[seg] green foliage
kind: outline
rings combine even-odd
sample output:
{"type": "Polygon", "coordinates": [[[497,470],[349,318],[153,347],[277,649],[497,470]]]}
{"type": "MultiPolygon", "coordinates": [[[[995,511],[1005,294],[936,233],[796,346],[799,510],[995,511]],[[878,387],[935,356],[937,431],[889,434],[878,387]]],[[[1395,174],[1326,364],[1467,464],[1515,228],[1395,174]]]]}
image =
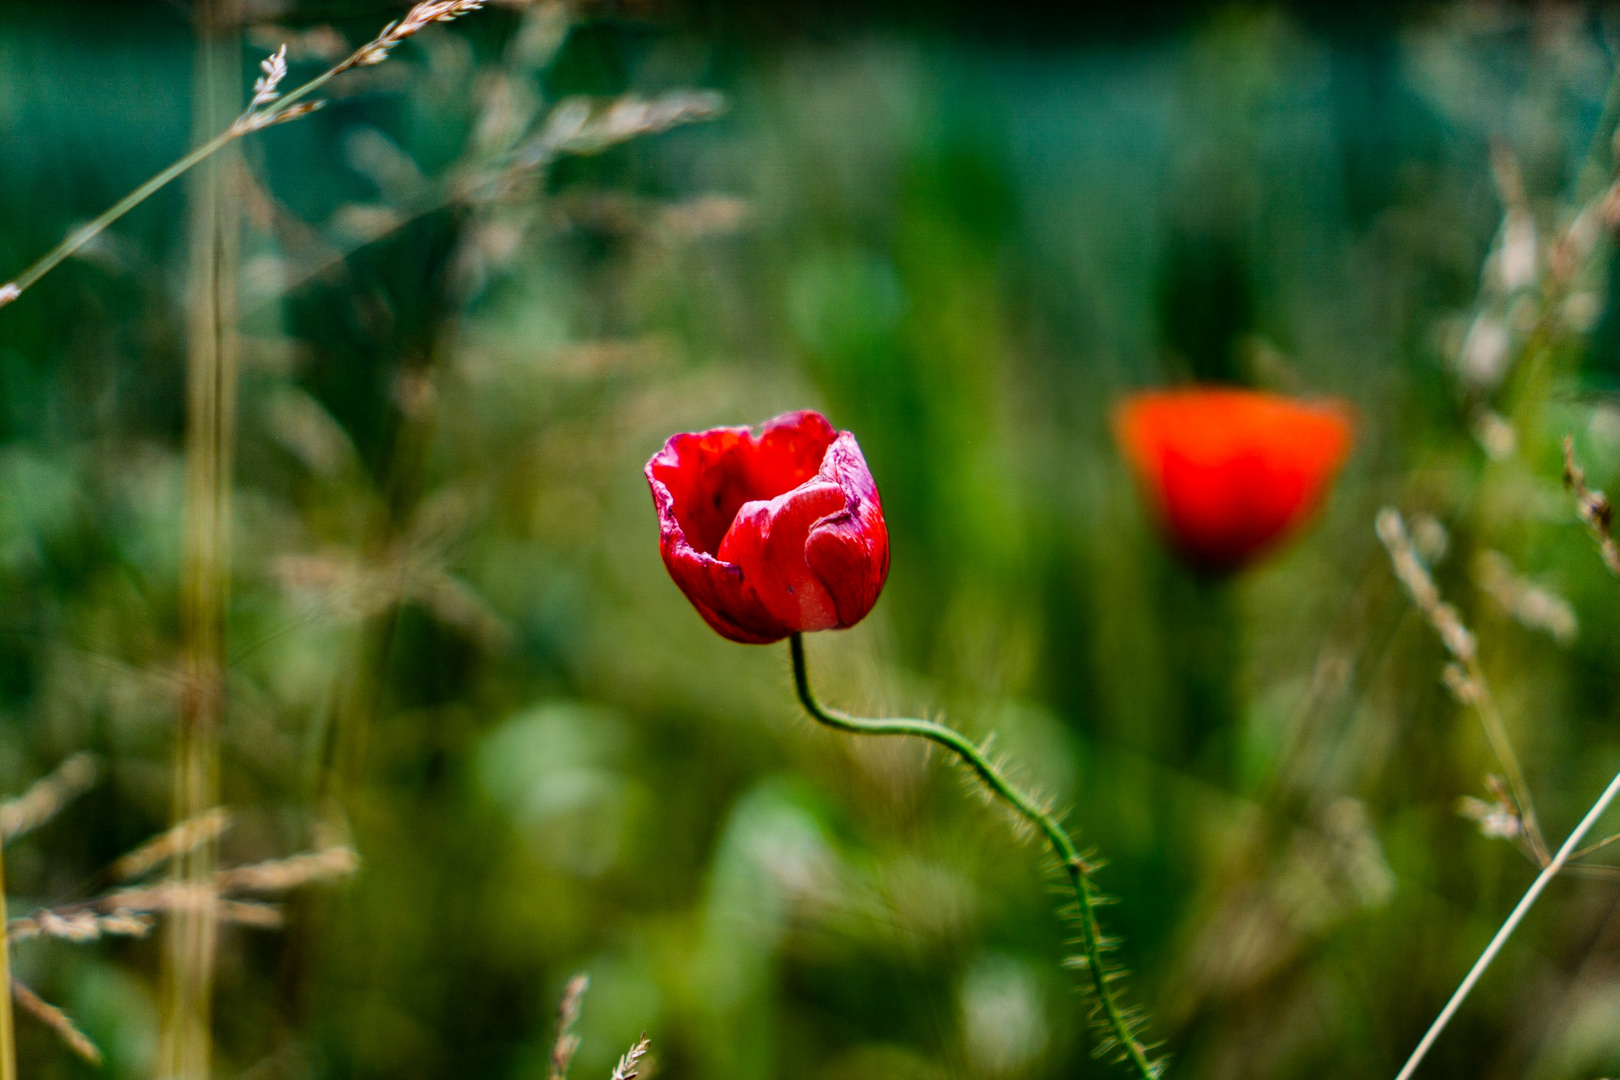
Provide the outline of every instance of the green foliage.
{"type": "MultiPolygon", "coordinates": [[[[216,1075],[528,1079],[546,1074],[557,998],[574,971],[590,972],[573,1077],[601,1078],[645,1029],[659,1076],[714,1080],[1118,1076],[1098,1061],[1041,858],[937,761],[899,745],[853,744],[802,720],[783,648],[736,647],[710,633],[664,574],[641,466],[669,434],[814,406],[857,434],[882,491],[895,553],[888,591],[866,623],[813,641],[819,691],[859,715],[947,715],[1060,805],[1076,838],[1106,854],[1104,920],[1177,1078],[1392,1074],[1535,872],[1454,809],[1499,770],[1475,718],[1440,682],[1445,653],[1393,580],[1371,523],[1386,503],[1444,526],[1434,576],[1469,626],[1551,839],[1562,837],[1620,764],[1616,590],[1558,483],[1567,432],[1597,488],[1620,477],[1616,307],[1605,239],[1558,296],[1557,333],[1517,337],[1501,382],[1471,384],[1458,358],[1481,310],[1520,330],[1546,300],[1547,248],[1608,180],[1606,22],[1458,6],[1350,31],[1239,6],[1142,38],[1023,42],[920,27],[743,42],[676,12],[661,23],[498,5],[402,46],[319,113],[245,142],[242,326],[222,790],[238,821],[221,843],[227,863],[275,859],[341,834],[363,859],[354,881],[290,898],[281,931],[226,927],[218,960],[216,1075]],[[1309,534],[1234,581],[1197,580],[1162,549],[1110,441],[1109,406],[1124,391],[1197,376],[1350,398],[1361,420],[1356,456],[1309,534]],[[720,89],[727,113],[515,172],[503,156],[568,96],[662,95],[720,89]],[[1516,297],[1492,294],[1504,208],[1492,178],[1493,143],[1518,162],[1543,276],[1516,297]],[[1524,624],[1475,582],[1484,551],[1572,605],[1580,631],[1568,647],[1524,624]],[[1486,408],[1517,434],[1499,459],[1477,437],[1486,408]],[[443,177],[497,179],[468,196],[443,177]]],[[[178,185],[146,204],[0,314],[0,789],[15,793],[80,749],[107,767],[96,789],[5,853],[14,914],[79,897],[107,863],[171,824],[170,744],[178,703],[187,315],[185,190],[178,185]]],[[[187,148],[189,29],[164,5],[0,8],[0,259],[11,274],[187,148]]],[[[1616,1071],[1613,881],[1567,877],[1554,885],[1436,1049],[1431,1075],[1556,1077],[1616,1071]]],[[[111,1077],[150,1075],[160,1014],[157,939],[18,943],[18,974],[99,1042],[111,1077]]],[[[25,1077],[92,1075],[27,1014],[17,1017],[25,1077]]],[[[298,32],[330,19],[356,45],[378,13],[305,3],[277,17],[298,32]]],[[[245,50],[244,91],[266,49],[245,50]]]]}

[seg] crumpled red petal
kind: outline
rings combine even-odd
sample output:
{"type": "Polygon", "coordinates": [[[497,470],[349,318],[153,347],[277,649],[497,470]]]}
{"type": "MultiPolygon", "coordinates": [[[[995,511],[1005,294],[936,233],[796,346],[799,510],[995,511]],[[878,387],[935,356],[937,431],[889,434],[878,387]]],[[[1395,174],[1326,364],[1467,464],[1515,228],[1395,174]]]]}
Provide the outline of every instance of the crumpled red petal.
{"type": "Polygon", "coordinates": [[[820,475],[841,484],[845,502],[843,509],[819,521],[808,535],[805,552],[807,563],[821,581],[840,583],[832,593],[840,627],[854,625],[874,606],[883,587],[889,568],[888,537],[876,485],[853,435],[845,432],[829,447],[820,475]]]}
{"type": "Polygon", "coordinates": [[[836,431],[819,413],[805,411],[774,418],[756,434],[748,428],[725,428],[673,436],[645,469],[660,519],[662,556],[673,579],[709,624],[726,638],[744,643],[767,643],[797,632],[846,627],[861,620],[876,602],[889,568],[888,539],[876,487],[852,433],[836,431]]]}

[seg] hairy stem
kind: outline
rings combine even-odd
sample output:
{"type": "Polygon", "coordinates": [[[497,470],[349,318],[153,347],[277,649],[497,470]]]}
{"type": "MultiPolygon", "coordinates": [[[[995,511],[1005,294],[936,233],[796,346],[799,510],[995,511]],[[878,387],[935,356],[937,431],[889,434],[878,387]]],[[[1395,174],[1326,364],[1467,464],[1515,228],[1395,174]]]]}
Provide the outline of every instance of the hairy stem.
{"type": "Polygon", "coordinates": [[[1437,1039],[1549,882],[1562,870],[1582,839],[1620,792],[1620,774],[1617,775],[1541,872],[1481,955],[1413,1052],[1395,1079],[1409,1080],[1437,1039]]]}
{"type": "Polygon", "coordinates": [[[814,720],[833,729],[854,734],[915,736],[948,749],[997,795],[1042,834],[1062,864],[1077,901],[1085,966],[1090,975],[1107,1028],[1123,1056],[1144,1080],[1155,1080],[1162,1066],[1151,1059],[1147,1049],[1133,1032],[1130,1019],[1110,983],[1105,963],[1091,866],[1083,859],[1070,836],[1054,815],[1009,780],[970,739],[952,728],[932,721],[900,718],[871,719],[855,717],[820,704],[810,687],[802,635],[796,632],[790,639],[796,689],[800,701],[814,720]]]}

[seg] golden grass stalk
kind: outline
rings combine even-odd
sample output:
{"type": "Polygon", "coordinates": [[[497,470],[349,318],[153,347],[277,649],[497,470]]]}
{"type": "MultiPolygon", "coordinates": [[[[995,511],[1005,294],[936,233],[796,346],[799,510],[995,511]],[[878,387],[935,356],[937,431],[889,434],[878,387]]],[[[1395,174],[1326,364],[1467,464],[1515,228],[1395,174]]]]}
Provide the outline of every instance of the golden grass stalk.
{"type": "MultiPolygon", "coordinates": [[[[232,156],[214,159],[195,179],[192,206],[185,513],[182,536],[181,637],[185,673],[173,754],[173,818],[178,829],[219,805],[219,748],[224,699],[224,621],[230,574],[231,485],[236,391],[239,206],[231,191],[238,163],[232,156]]],[[[197,842],[174,849],[170,887],[179,895],[197,895],[200,902],[169,905],[162,969],[162,1024],[157,1074],[160,1080],[207,1080],[210,1073],[214,960],[220,914],[211,890],[216,844],[205,832],[197,842]]],[[[199,131],[213,130],[237,112],[239,51],[234,0],[210,0],[201,9],[195,116],[199,131]]],[[[271,64],[256,93],[255,102],[275,89],[271,64]]]]}
{"type": "MultiPolygon", "coordinates": [[[[0,993],[0,1080],[17,1080],[12,1001],[12,993],[0,993]]],[[[12,983],[10,961],[9,934],[0,934],[0,979],[8,987],[12,983]]],[[[6,922],[6,912],[3,858],[0,858],[0,926],[6,922]]]]}

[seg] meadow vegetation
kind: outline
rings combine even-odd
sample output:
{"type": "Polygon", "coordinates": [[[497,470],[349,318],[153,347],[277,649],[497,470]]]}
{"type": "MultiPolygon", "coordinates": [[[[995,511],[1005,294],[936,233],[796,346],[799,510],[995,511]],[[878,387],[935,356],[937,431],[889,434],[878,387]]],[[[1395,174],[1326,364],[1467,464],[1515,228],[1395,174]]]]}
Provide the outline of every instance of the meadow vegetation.
{"type": "Polygon", "coordinates": [[[1620,786],[1620,557],[1605,489],[1620,484],[1618,26],[1603,9],[1433,5],[1352,19],[1301,6],[1189,5],[1157,18],[1038,22],[1016,7],[783,13],[773,5],[520,0],[73,3],[0,8],[0,607],[0,828],[14,1020],[0,1007],[0,1080],[86,1077],[897,1080],[1162,1075],[1209,1080],[1338,1076],[1604,1077],[1620,1070],[1620,822],[1603,811],[1620,786]],[[881,499],[884,568],[812,625],[701,618],[666,569],[645,467],[670,437],[805,410],[852,434],[881,499]],[[1138,425],[1128,401],[1195,384],[1266,391],[1257,441],[1236,440],[1235,404],[1138,425]],[[1189,440],[1245,461],[1195,510],[1154,469],[1189,440]],[[1257,525],[1256,475],[1298,481],[1257,525]]]}

